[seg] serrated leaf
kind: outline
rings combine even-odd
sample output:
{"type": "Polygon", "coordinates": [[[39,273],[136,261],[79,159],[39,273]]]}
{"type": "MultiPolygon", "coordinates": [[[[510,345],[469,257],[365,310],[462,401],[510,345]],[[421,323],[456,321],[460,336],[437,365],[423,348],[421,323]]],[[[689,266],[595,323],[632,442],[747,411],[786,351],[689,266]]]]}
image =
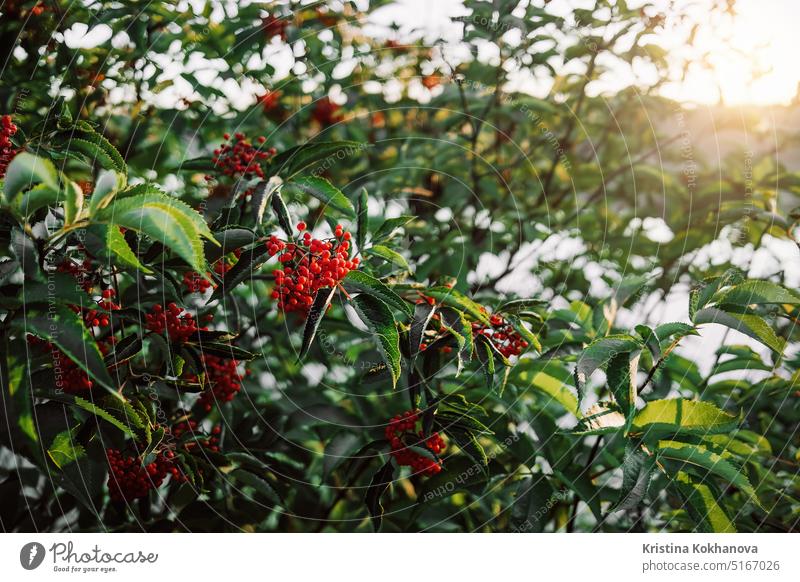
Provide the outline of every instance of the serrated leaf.
{"type": "Polygon", "coordinates": [[[474,351],[474,344],[472,327],[470,323],[466,318],[463,312],[448,307],[444,307],[439,309],[444,325],[453,333],[455,333],[459,343],[458,360],[458,374],[463,368],[472,358],[474,351]]]}
{"type": "Polygon", "coordinates": [[[425,295],[432,297],[443,304],[465,312],[486,325],[490,325],[489,319],[485,310],[481,305],[457,291],[447,287],[435,287],[424,291],[425,295]]]}
{"type": "Polygon", "coordinates": [[[648,490],[652,475],[655,469],[655,464],[653,456],[646,454],[639,445],[629,442],[626,446],[622,466],[623,478],[618,500],[608,512],[626,511],[634,508],[643,500],[648,490]]]}
{"type": "MultiPolygon", "coordinates": [[[[102,135],[97,132],[92,128],[91,131],[77,130],[75,133],[81,137],[76,139],[82,139],[93,144],[103,152],[103,159],[111,162],[113,169],[123,174],[127,174],[127,165],[117,149],[102,135]]],[[[70,141],[73,141],[77,138],[73,137],[70,141]]]]}
{"type": "Polygon", "coordinates": [[[229,293],[238,285],[253,275],[255,270],[259,268],[263,263],[269,260],[268,249],[263,245],[259,245],[243,252],[236,263],[225,273],[222,283],[215,289],[208,301],[210,302],[219,298],[229,293]]]}
{"type": "Polygon", "coordinates": [[[378,340],[378,347],[385,362],[391,371],[393,388],[396,384],[401,374],[401,354],[399,344],[399,336],[396,323],[391,311],[387,305],[372,295],[360,294],[352,299],[351,303],[359,316],[378,340]]]}
{"type": "Polygon", "coordinates": [[[717,303],[719,304],[740,306],[744,307],[753,304],[800,304],[800,296],[794,292],[780,285],[768,281],[754,280],[749,280],[735,286],[726,292],[718,299],[717,303]]]}
{"type": "Polygon", "coordinates": [[[307,170],[312,164],[330,159],[338,161],[351,152],[363,150],[366,145],[353,141],[341,141],[337,142],[312,142],[296,146],[279,153],[271,159],[271,166],[275,168],[282,177],[291,177],[302,171],[307,170]]]}
{"type": "Polygon", "coordinates": [[[413,216],[400,216],[397,217],[386,219],[376,231],[372,237],[375,242],[382,242],[391,239],[402,228],[416,218],[413,216]]]}
{"type": "Polygon", "coordinates": [[[683,507],[697,525],[697,530],[708,533],[736,533],[736,529],[728,513],[717,501],[722,497],[710,487],[705,479],[696,479],[684,471],[679,471],[672,481],[684,501],[683,507]]]}
{"type": "Polygon", "coordinates": [[[294,179],[290,185],[320,200],[326,207],[330,207],[350,217],[354,217],[356,213],[351,202],[339,189],[334,186],[327,180],[323,178],[309,176],[294,179]]]}
{"type": "Polygon", "coordinates": [[[514,369],[515,377],[512,382],[522,387],[535,389],[549,396],[558,403],[567,411],[575,416],[579,415],[578,403],[576,398],[565,381],[564,375],[569,376],[569,372],[565,370],[557,370],[555,364],[526,359],[519,362],[514,369]],[[560,377],[553,374],[561,371],[560,377]]]}
{"type": "Polygon", "coordinates": [[[55,305],[45,313],[30,311],[24,319],[17,320],[13,323],[25,333],[29,333],[53,343],[94,380],[111,392],[116,392],[116,387],[103,362],[103,358],[94,339],[79,315],[63,305],[55,305]]]}
{"type": "Polygon", "coordinates": [[[379,280],[364,272],[359,270],[351,270],[345,277],[342,282],[346,291],[356,293],[367,293],[374,296],[390,306],[401,311],[410,317],[414,313],[411,306],[398,295],[389,287],[379,280]]]}
{"type": "Polygon", "coordinates": [[[778,354],[782,354],[785,347],[785,340],[777,336],[775,332],[763,317],[753,314],[727,312],[715,307],[707,307],[697,312],[694,317],[694,323],[698,325],[712,323],[723,325],[755,339],[767,346],[778,354]]]}
{"type": "Polygon", "coordinates": [[[77,442],[72,430],[67,430],[59,433],[54,437],[53,441],[47,450],[47,454],[56,466],[60,469],[69,464],[85,456],[85,450],[83,446],[77,442]]]}
{"type": "Polygon", "coordinates": [[[388,262],[393,265],[399,265],[399,267],[406,271],[412,271],[406,259],[399,253],[383,245],[374,245],[364,251],[366,254],[376,256],[388,262]]]}
{"type": "Polygon", "coordinates": [[[257,239],[257,235],[251,230],[247,228],[233,226],[213,233],[214,238],[220,244],[215,244],[208,242],[205,243],[205,254],[209,263],[213,263],[222,257],[237,250],[255,243],[257,239]]]}
{"type": "Polygon", "coordinates": [[[83,209],[84,201],[84,196],[83,191],[79,185],[72,181],[65,182],[64,197],[64,224],[69,225],[75,222],[83,209]]]}
{"type": "Polygon", "coordinates": [[[606,373],[609,390],[615,399],[626,419],[626,430],[628,429],[636,411],[637,386],[636,381],[640,351],[615,354],[608,362],[606,373]]]}
{"type": "Polygon", "coordinates": [[[201,237],[214,241],[213,237],[202,217],[198,213],[183,202],[165,195],[153,194],[146,194],[117,200],[111,205],[97,213],[96,221],[106,223],[109,227],[120,226],[144,233],[153,240],[170,248],[192,267],[196,271],[202,274],[206,272],[206,265],[201,237]]]}
{"type": "Polygon", "coordinates": [[[580,355],[576,364],[574,375],[578,394],[578,402],[579,406],[583,397],[585,384],[592,373],[599,368],[607,366],[613,357],[619,354],[634,352],[643,347],[642,341],[629,335],[619,334],[598,339],[586,347],[580,355]]]}
{"type": "Polygon", "coordinates": [[[436,311],[436,307],[425,302],[416,305],[409,332],[410,355],[413,361],[418,354],[424,337],[424,333],[428,325],[436,311]]]}
{"type": "Polygon", "coordinates": [[[681,463],[681,471],[687,466],[699,468],[710,473],[723,480],[726,484],[734,486],[744,493],[753,503],[760,507],[760,503],[754,489],[748,479],[740,469],[719,454],[710,450],[705,446],[675,441],[659,441],[656,455],[661,461],[665,459],[681,463]]]}
{"type": "Polygon", "coordinates": [[[281,227],[287,236],[292,237],[294,232],[291,219],[285,203],[279,191],[276,191],[272,196],[270,202],[271,207],[281,227]]]}
{"type": "Polygon", "coordinates": [[[642,434],[647,438],[655,438],[668,434],[695,434],[699,435],[725,433],[737,427],[739,423],[737,418],[708,402],[697,401],[683,399],[653,400],[641,410],[634,417],[630,433],[642,434]]]}
{"type": "Polygon", "coordinates": [[[128,425],[123,423],[110,413],[96,405],[80,397],[75,397],[74,401],[76,405],[83,409],[108,422],[129,436],[133,438],[135,435],[128,425]]]}

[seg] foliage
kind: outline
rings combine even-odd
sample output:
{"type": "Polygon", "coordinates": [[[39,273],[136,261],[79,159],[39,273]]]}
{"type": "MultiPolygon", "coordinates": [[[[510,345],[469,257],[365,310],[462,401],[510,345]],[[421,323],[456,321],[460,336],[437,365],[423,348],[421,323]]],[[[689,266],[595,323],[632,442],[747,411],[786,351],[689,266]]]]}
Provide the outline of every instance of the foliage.
{"type": "Polygon", "coordinates": [[[797,216],[777,203],[800,182],[784,168],[755,163],[750,185],[734,165],[720,169],[697,160],[689,181],[673,128],[652,130],[649,120],[673,114],[677,105],[656,95],[668,67],[650,38],[664,29],[664,15],[615,1],[560,17],[538,2],[466,0],[466,16],[457,19],[468,56],[493,46],[496,58],[466,58],[434,39],[370,36],[364,22],[387,2],[358,2],[249,4],[194,10],[167,2],[5,2],[0,28],[3,68],[0,105],[17,127],[3,146],[0,246],[1,522],[4,530],[291,531],[748,531],[796,529],[799,512],[796,427],[800,296],[779,274],[758,280],[733,264],[694,260],[721,232],[753,251],[767,238],[795,241],[797,216]],[[630,67],[636,59],[656,70],[657,83],[602,96],[589,89],[613,63],[630,67]],[[765,350],[730,341],[721,346],[709,371],[684,345],[720,325],[765,350]],[[641,307],[689,287],[680,322],[653,321],[641,307]],[[78,49],[66,41],[75,25],[108,26],[113,40],[78,49]],[[522,72],[552,81],[550,96],[538,100],[509,83],[522,72]],[[674,236],[660,243],[636,225],[659,217],[674,236]],[[217,77],[210,83],[195,59],[216,63],[217,77]],[[276,72],[277,54],[294,60],[289,75],[276,72]],[[572,240],[578,252],[535,253],[572,240]],[[233,102],[231,88],[253,92],[245,106],[233,102]],[[179,65],[181,79],[161,72],[172,61],[179,65]]]}

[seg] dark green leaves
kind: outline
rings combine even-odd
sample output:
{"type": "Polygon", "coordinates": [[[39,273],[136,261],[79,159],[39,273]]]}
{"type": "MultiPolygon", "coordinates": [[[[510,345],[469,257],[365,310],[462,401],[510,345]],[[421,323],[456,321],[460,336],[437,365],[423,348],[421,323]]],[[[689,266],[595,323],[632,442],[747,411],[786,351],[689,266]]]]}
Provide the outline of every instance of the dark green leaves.
{"type": "Polygon", "coordinates": [[[365,144],[352,141],[339,141],[335,142],[311,142],[290,148],[276,155],[271,161],[271,165],[279,175],[285,178],[289,178],[303,171],[313,173],[317,168],[324,169],[327,165],[331,165],[363,151],[365,144]]]}
{"type": "Polygon", "coordinates": [[[368,195],[366,189],[362,188],[359,196],[357,210],[357,224],[356,237],[357,247],[360,252],[364,248],[368,227],[368,195]]]}
{"type": "Polygon", "coordinates": [[[21,152],[14,157],[7,167],[3,188],[6,200],[10,202],[18,193],[36,184],[41,184],[53,191],[57,192],[59,188],[57,172],[51,161],[36,156],[27,152],[21,152]]]}
{"type": "Polygon", "coordinates": [[[25,333],[30,333],[53,343],[95,381],[108,390],[114,392],[116,388],[104,364],[102,356],[90,332],[86,328],[80,316],[63,305],[55,305],[47,313],[34,311],[29,312],[25,319],[16,320],[15,324],[25,333]]]}
{"type": "Polygon", "coordinates": [[[313,304],[312,304],[307,317],[303,333],[303,343],[299,354],[299,358],[303,358],[307,353],[315,336],[323,317],[331,302],[336,291],[336,288],[323,288],[316,292],[313,304]]]}
{"type": "Polygon", "coordinates": [[[365,294],[360,294],[352,299],[352,304],[361,319],[367,326],[376,338],[378,342],[378,348],[391,374],[393,387],[401,375],[401,355],[399,345],[399,335],[393,315],[385,304],[373,296],[365,294]]]}
{"type": "Polygon", "coordinates": [[[391,307],[401,311],[408,316],[412,315],[413,311],[410,305],[399,296],[389,287],[377,279],[360,270],[352,270],[344,277],[343,284],[346,290],[351,293],[367,293],[379,299],[391,307]]]}
{"type": "Polygon", "coordinates": [[[373,476],[365,496],[365,503],[370,514],[374,530],[377,532],[381,530],[384,509],[381,503],[381,498],[388,488],[394,478],[395,470],[395,466],[390,458],[373,476]]]}
{"type": "Polygon", "coordinates": [[[304,177],[295,179],[288,184],[320,200],[324,205],[344,214],[350,217],[355,217],[355,211],[351,202],[342,192],[328,181],[322,178],[314,177],[304,177]]]}
{"type": "MultiPolygon", "coordinates": [[[[621,335],[608,336],[595,341],[584,349],[579,358],[574,373],[576,386],[578,390],[578,404],[582,399],[585,385],[589,377],[596,369],[607,366],[616,355],[631,354],[640,350],[642,346],[642,341],[629,335],[621,335]]],[[[622,364],[623,360],[617,360],[618,364],[622,364]]]]}

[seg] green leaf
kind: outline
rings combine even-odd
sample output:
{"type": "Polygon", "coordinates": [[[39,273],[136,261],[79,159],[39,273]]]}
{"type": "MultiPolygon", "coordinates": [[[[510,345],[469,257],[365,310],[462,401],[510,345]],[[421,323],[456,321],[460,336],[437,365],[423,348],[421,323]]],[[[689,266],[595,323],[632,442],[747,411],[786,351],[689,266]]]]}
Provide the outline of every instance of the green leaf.
{"type": "Polygon", "coordinates": [[[458,374],[462,370],[465,365],[473,358],[474,346],[472,326],[465,316],[463,312],[447,307],[442,307],[439,311],[444,324],[454,334],[459,344],[458,361],[458,374]]]}
{"type": "Polygon", "coordinates": [[[622,466],[623,474],[623,479],[618,500],[610,510],[609,513],[617,511],[627,511],[632,509],[640,503],[646,494],[655,468],[654,456],[646,454],[638,444],[627,442],[622,466]]]}
{"type": "Polygon", "coordinates": [[[567,411],[575,416],[579,416],[578,401],[563,378],[563,374],[569,375],[568,371],[559,369],[556,365],[538,361],[525,359],[520,361],[515,367],[512,382],[522,387],[535,389],[549,396],[558,403],[567,411]],[[562,372],[564,373],[557,376],[552,374],[562,372]]]}
{"type": "Polygon", "coordinates": [[[607,383],[610,390],[626,419],[626,430],[628,429],[636,411],[637,386],[636,381],[640,351],[615,354],[610,360],[607,367],[607,383]]]}
{"type": "Polygon", "coordinates": [[[494,376],[496,372],[495,357],[495,351],[490,341],[485,336],[481,335],[476,338],[475,342],[478,358],[481,363],[481,367],[484,372],[487,384],[487,389],[494,389],[494,376]]]}
{"type": "Polygon", "coordinates": [[[416,305],[414,314],[409,332],[409,337],[410,357],[414,360],[418,354],[424,337],[424,333],[429,323],[436,311],[436,307],[427,303],[421,303],[416,305]]]}
{"type": "Polygon", "coordinates": [[[202,274],[206,272],[206,265],[201,237],[214,240],[202,216],[181,201],[164,195],[154,194],[145,194],[115,201],[108,207],[98,212],[96,221],[107,223],[110,227],[121,226],[144,233],[152,239],[170,248],[192,267],[197,272],[202,274]]]}
{"type": "Polygon", "coordinates": [[[213,233],[213,236],[219,244],[214,244],[209,241],[205,243],[205,255],[209,263],[213,263],[222,257],[239,249],[250,245],[256,242],[257,236],[253,231],[247,228],[239,227],[230,227],[213,233]]]}
{"type": "Polygon", "coordinates": [[[399,310],[410,317],[413,313],[413,308],[389,287],[379,280],[364,272],[359,270],[351,270],[343,280],[343,285],[348,292],[357,293],[367,293],[379,299],[391,307],[399,310]]]}
{"type": "Polygon", "coordinates": [[[94,380],[111,392],[116,392],[116,387],[103,362],[103,358],[94,339],[79,315],[63,305],[56,305],[49,308],[47,312],[29,311],[26,318],[15,320],[14,325],[24,332],[33,334],[54,344],[94,380]]]}
{"type": "Polygon", "coordinates": [[[361,252],[364,248],[368,226],[368,195],[366,189],[362,188],[358,199],[357,218],[357,224],[356,239],[358,251],[361,252]]]}
{"type": "Polygon", "coordinates": [[[83,209],[84,199],[83,191],[79,185],[72,181],[67,181],[65,185],[64,214],[64,224],[69,225],[75,222],[83,209]]]}
{"type": "MultiPolygon", "coordinates": [[[[93,149],[89,151],[82,151],[82,153],[93,156],[96,155],[101,164],[114,170],[123,174],[127,174],[127,165],[117,149],[102,135],[92,129],[91,131],[87,131],[77,130],[75,134],[80,136],[77,141],[84,140],[94,145],[97,149],[93,149]],[[102,154],[98,153],[98,149],[102,154]]],[[[77,139],[73,136],[70,141],[71,145],[77,139]]],[[[79,149],[84,146],[79,146],[79,149]]]]}
{"type": "Polygon", "coordinates": [[[367,145],[352,141],[339,141],[337,142],[312,142],[293,147],[278,154],[271,159],[271,166],[276,168],[279,174],[284,177],[291,177],[302,171],[307,169],[312,165],[321,161],[323,166],[329,161],[334,164],[357,152],[363,151],[367,145]]]}
{"type": "Polygon", "coordinates": [[[88,159],[91,164],[97,163],[105,169],[123,171],[115,160],[101,147],[97,144],[85,139],[72,137],[69,141],[69,152],[77,152],[84,155],[88,159]]]}
{"type": "Polygon", "coordinates": [[[75,435],[72,430],[67,430],[59,433],[54,437],[53,441],[47,450],[48,455],[55,465],[60,469],[72,462],[76,461],[85,455],[85,450],[83,446],[75,441],[75,435]]]}
{"type": "Polygon", "coordinates": [[[372,238],[375,241],[385,241],[391,239],[400,229],[416,218],[413,216],[404,216],[386,219],[375,232],[372,238]]]}
{"type": "Polygon", "coordinates": [[[545,475],[538,474],[524,477],[517,486],[512,508],[510,522],[511,531],[522,533],[538,533],[543,531],[549,512],[558,499],[553,489],[545,475]]]}
{"type": "Polygon", "coordinates": [[[705,479],[696,479],[684,471],[679,471],[671,483],[678,491],[684,501],[683,507],[696,524],[699,531],[707,533],[736,533],[736,529],[731,519],[724,508],[718,502],[722,495],[712,489],[705,479]]]}
{"type": "Polygon", "coordinates": [[[730,269],[721,276],[706,279],[690,291],[689,302],[689,316],[694,322],[696,313],[710,302],[719,289],[731,285],[735,285],[742,282],[744,278],[741,272],[736,269],[730,269]]]}
{"type": "Polygon", "coordinates": [[[457,291],[447,287],[436,287],[428,289],[423,293],[426,295],[432,297],[443,304],[465,312],[486,325],[490,324],[486,311],[481,305],[457,291]]]}
{"type": "Polygon", "coordinates": [[[288,210],[284,201],[280,193],[276,191],[272,196],[270,202],[271,207],[281,227],[284,231],[287,237],[293,237],[294,230],[288,210]]]}
{"type": "Polygon", "coordinates": [[[735,286],[723,294],[718,300],[719,304],[740,306],[743,307],[753,304],[800,304],[800,296],[794,292],[782,286],[768,281],[753,280],[749,280],[735,286]]]}
{"type": "Polygon", "coordinates": [[[372,295],[360,294],[352,299],[351,303],[362,320],[378,340],[378,348],[391,373],[393,388],[396,384],[401,374],[401,354],[399,344],[399,336],[396,323],[391,311],[387,305],[372,295]]]}
{"type": "Polygon", "coordinates": [[[209,303],[226,295],[231,292],[234,288],[247,279],[253,276],[254,272],[265,262],[269,260],[268,249],[263,245],[259,245],[243,252],[236,263],[226,272],[222,282],[214,291],[208,301],[209,303]]]}
{"type": "Polygon", "coordinates": [[[237,469],[230,473],[231,477],[243,484],[252,487],[258,493],[262,495],[276,505],[284,505],[282,498],[273,486],[265,479],[251,472],[244,469],[237,469]]]}
{"type": "Polygon", "coordinates": [[[117,192],[125,187],[125,175],[112,170],[103,170],[99,175],[95,183],[89,204],[89,216],[92,217],[96,216],[97,212],[105,208],[110,204],[117,192]]]}
{"type": "Polygon", "coordinates": [[[681,470],[685,470],[687,466],[701,469],[722,479],[726,484],[734,486],[744,493],[753,503],[760,507],[760,502],[754,489],[747,478],[737,466],[727,460],[721,455],[712,451],[705,446],[675,441],[659,441],[656,454],[660,461],[669,460],[681,463],[681,470]]]}
{"type": "Polygon", "coordinates": [[[653,438],[670,434],[693,434],[700,435],[725,433],[737,427],[739,423],[739,419],[707,402],[679,399],[651,401],[640,411],[635,416],[632,424],[631,433],[642,434],[646,437],[653,438]]]}
{"type": "Polygon", "coordinates": [[[74,401],[76,405],[83,409],[108,422],[129,436],[134,437],[136,436],[129,426],[122,422],[109,412],[90,402],[80,397],[75,397],[74,401]]]}
{"type": "Polygon", "coordinates": [[[399,253],[383,245],[374,245],[364,251],[367,254],[381,258],[393,265],[397,265],[402,269],[410,272],[411,270],[410,266],[405,258],[399,253]]]}
{"type": "Polygon", "coordinates": [[[142,264],[139,260],[137,256],[130,247],[118,226],[95,223],[90,225],[87,230],[95,235],[99,241],[103,241],[103,255],[114,263],[124,268],[133,268],[148,274],[154,273],[151,269],[142,264]]]}
{"type": "Polygon", "coordinates": [[[765,319],[760,316],[752,314],[735,313],[724,311],[715,307],[708,307],[697,312],[694,317],[694,323],[699,324],[715,323],[731,328],[759,341],[777,353],[782,354],[785,347],[785,340],[777,336],[765,319]]]}
{"type": "Polygon", "coordinates": [[[480,468],[484,474],[488,474],[488,458],[483,447],[478,441],[475,435],[472,431],[463,429],[453,425],[445,425],[441,428],[447,435],[458,447],[461,451],[469,457],[476,467],[480,468]]]}
{"type": "Polygon", "coordinates": [[[595,341],[585,348],[577,362],[574,374],[576,386],[578,390],[578,400],[579,406],[583,396],[585,385],[590,375],[599,368],[607,366],[614,356],[640,350],[643,346],[642,341],[629,335],[620,334],[605,337],[595,341]]]}
{"type": "Polygon", "coordinates": [[[538,337],[529,330],[518,316],[514,315],[507,315],[506,319],[513,329],[517,331],[524,340],[528,342],[529,346],[538,352],[542,352],[542,347],[538,337]]]}
{"type": "Polygon", "coordinates": [[[395,466],[390,458],[373,476],[365,496],[365,503],[370,515],[375,533],[381,530],[384,509],[380,500],[393,480],[395,472],[395,466]]]}
{"type": "Polygon", "coordinates": [[[327,180],[323,178],[309,176],[295,179],[288,185],[290,185],[318,199],[326,206],[334,209],[350,217],[354,217],[356,213],[351,202],[339,189],[334,186],[327,180]]]}
{"type": "Polygon", "coordinates": [[[57,205],[61,194],[60,191],[56,190],[45,184],[38,184],[21,195],[17,208],[20,214],[26,218],[41,208],[48,207],[53,207],[57,205]]]}
{"type": "Polygon", "coordinates": [[[18,193],[36,184],[42,184],[54,192],[59,192],[58,174],[55,167],[51,161],[26,152],[19,152],[11,161],[6,170],[3,187],[7,202],[13,200],[18,193]]]}
{"type": "Polygon", "coordinates": [[[318,290],[315,296],[314,301],[309,310],[304,327],[302,347],[299,353],[299,358],[303,358],[308,352],[321,322],[336,292],[336,287],[332,288],[323,288],[318,290]]]}

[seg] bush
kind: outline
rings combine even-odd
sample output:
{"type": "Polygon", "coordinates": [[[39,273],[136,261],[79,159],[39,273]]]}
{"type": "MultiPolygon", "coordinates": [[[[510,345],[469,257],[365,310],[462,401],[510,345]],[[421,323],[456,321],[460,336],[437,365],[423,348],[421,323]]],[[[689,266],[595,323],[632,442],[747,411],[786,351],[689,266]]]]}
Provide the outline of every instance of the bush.
{"type": "Polygon", "coordinates": [[[342,10],[242,4],[227,14],[179,12],[169,3],[149,3],[140,18],[113,3],[8,2],[0,29],[4,70],[0,89],[2,206],[0,298],[3,403],[0,478],[3,530],[285,531],[679,531],[792,530],[797,522],[797,323],[800,295],[791,286],[791,267],[758,280],[733,255],[706,262],[697,257],[722,239],[752,255],[765,244],[794,243],[796,215],[781,209],[798,176],[768,162],[751,161],[745,174],[736,155],[721,170],[694,158],[688,112],[655,93],[668,71],[662,54],[642,39],[663,30],[661,17],[617,6],[559,16],[522,2],[493,13],[487,3],[467,0],[472,16],[460,19],[466,47],[497,46],[497,59],[457,58],[439,45],[371,34],[351,2],[342,10]],[[610,58],[624,66],[641,59],[659,73],[655,85],[598,96],[590,88],[610,58]],[[192,90],[159,72],[168,58],[187,64],[191,54],[225,66],[212,82],[199,68],[183,67],[192,90]],[[114,40],[79,49],[69,47],[64,33],[83,21],[107,27],[114,40]],[[537,99],[506,84],[520,70],[557,81],[549,99],[537,99]],[[720,326],[732,331],[707,362],[697,338],[720,326]],[[295,47],[294,74],[280,78],[273,67],[287,42],[295,47]],[[651,306],[685,293],[676,321],[659,317],[651,306]],[[250,103],[238,109],[233,93],[251,89],[250,103]],[[661,224],[671,235],[662,241],[646,225],[661,224]],[[620,33],[611,39],[599,33],[610,21],[620,33]],[[624,33],[636,37],[632,49],[621,46],[624,33]],[[509,30],[520,32],[518,44],[504,41],[509,30]],[[403,88],[399,101],[390,95],[395,81],[403,88]]]}

